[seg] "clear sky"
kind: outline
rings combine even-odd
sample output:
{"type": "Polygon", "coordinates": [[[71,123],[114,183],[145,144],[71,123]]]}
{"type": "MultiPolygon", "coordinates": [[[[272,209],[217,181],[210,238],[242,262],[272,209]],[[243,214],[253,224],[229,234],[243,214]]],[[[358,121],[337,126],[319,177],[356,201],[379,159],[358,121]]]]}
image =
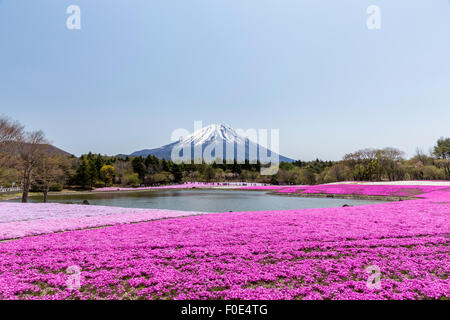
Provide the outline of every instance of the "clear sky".
{"type": "Polygon", "coordinates": [[[440,136],[450,136],[450,1],[444,0],[157,0],[0,0],[0,113],[21,121],[29,130],[42,129],[55,145],[77,155],[91,151],[104,154],[130,153],[140,149],[157,147],[169,143],[172,131],[178,128],[193,129],[194,119],[205,123],[226,123],[236,128],[280,128],[280,153],[293,158],[306,160],[318,158],[338,160],[346,153],[365,147],[397,147],[412,155],[418,145],[427,151],[440,136]],[[366,26],[368,5],[377,5],[382,9],[381,30],[369,30],[366,26]],[[81,7],[81,30],[66,29],[67,7],[73,4],[81,7]]]}

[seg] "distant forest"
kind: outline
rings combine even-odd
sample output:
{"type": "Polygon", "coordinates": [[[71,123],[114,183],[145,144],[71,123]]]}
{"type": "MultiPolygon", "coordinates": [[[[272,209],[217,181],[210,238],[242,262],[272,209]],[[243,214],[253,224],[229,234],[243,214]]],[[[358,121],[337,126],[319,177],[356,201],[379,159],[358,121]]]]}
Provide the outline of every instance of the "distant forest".
{"type": "Polygon", "coordinates": [[[284,185],[317,184],[345,181],[387,181],[410,180],[450,180],[450,138],[440,138],[428,155],[418,149],[414,157],[406,159],[403,152],[395,148],[373,149],[366,149],[347,154],[339,161],[325,161],[317,159],[313,161],[298,161],[291,163],[281,162],[277,175],[265,176],[260,175],[261,164],[239,163],[225,164],[216,163],[208,164],[179,164],[152,156],[144,157],[113,157],[90,153],[79,157],[69,155],[50,145],[42,131],[26,132],[20,124],[7,118],[0,118],[0,187],[22,186],[24,190],[23,201],[27,201],[29,191],[43,192],[45,201],[49,191],[59,191],[65,188],[88,189],[107,186],[153,186],[196,181],[211,182],[242,181],[284,185]]]}

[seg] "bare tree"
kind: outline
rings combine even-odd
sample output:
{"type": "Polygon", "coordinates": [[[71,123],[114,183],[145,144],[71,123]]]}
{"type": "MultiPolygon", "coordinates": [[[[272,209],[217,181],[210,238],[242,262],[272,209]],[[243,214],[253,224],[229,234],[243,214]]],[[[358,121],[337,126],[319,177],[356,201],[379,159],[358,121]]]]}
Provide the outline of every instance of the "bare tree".
{"type": "Polygon", "coordinates": [[[376,158],[377,150],[370,148],[362,149],[350,154],[346,154],[343,159],[345,164],[351,168],[353,177],[356,180],[360,181],[367,180],[372,181],[378,170],[378,163],[376,158]]]}
{"type": "Polygon", "coordinates": [[[4,117],[0,117],[0,146],[4,146],[8,143],[12,143],[17,141],[22,137],[23,133],[23,126],[21,125],[17,122],[4,117]]]}
{"type": "Polygon", "coordinates": [[[16,122],[4,117],[0,117],[0,166],[3,166],[9,164],[9,160],[11,160],[12,154],[12,149],[17,146],[17,142],[22,140],[23,136],[23,126],[16,122]]]}
{"type": "Polygon", "coordinates": [[[29,191],[33,180],[33,174],[35,169],[40,163],[45,155],[46,151],[48,147],[48,143],[43,132],[41,131],[34,131],[25,134],[24,138],[19,144],[19,156],[21,165],[22,173],[22,188],[23,186],[22,202],[26,203],[28,200],[29,191]]]}
{"type": "Polygon", "coordinates": [[[4,183],[8,184],[11,183],[17,182],[16,177],[17,170],[15,168],[17,165],[17,158],[14,150],[23,136],[23,126],[17,122],[9,119],[5,117],[0,117],[0,185],[4,183]]]}
{"type": "Polygon", "coordinates": [[[46,203],[48,199],[48,194],[52,185],[57,184],[63,184],[65,179],[65,171],[64,171],[69,164],[67,158],[61,155],[44,154],[39,162],[36,170],[35,179],[36,184],[42,189],[43,195],[43,202],[46,203]]]}
{"type": "Polygon", "coordinates": [[[404,177],[404,171],[402,167],[402,162],[404,161],[403,156],[404,158],[404,152],[398,149],[389,147],[387,148],[377,150],[377,159],[379,166],[378,180],[381,180],[383,173],[387,176],[388,180],[391,181],[402,180],[404,177]]]}

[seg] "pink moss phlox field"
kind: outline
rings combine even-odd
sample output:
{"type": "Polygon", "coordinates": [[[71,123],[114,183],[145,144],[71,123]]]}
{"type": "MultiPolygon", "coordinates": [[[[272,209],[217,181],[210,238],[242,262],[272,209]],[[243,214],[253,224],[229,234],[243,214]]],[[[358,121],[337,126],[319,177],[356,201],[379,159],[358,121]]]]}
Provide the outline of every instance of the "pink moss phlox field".
{"type": "Polygon", "coordinates": [[[354,195],[386,196],[406,197],[411,196],[416,196],[436,191],[449,189],[449,187],[443,186],[425,186],[379,185],[366,185],[344,184],[331,184],[329,185],[319,185],[309,186],[305,185],[289,186],[272,186],[250,187],[244,187],[240,189],[253,190],[275,190],[275,192],[284,193],[318,194],[354,195]]]}
{"type": "Polygon", "coordinates": [[[0,298],[5,299],[441,299],[450,298],[449,262],[450,226],[450,190],[427,193],[425,199],[404,201],[354,207],[260,212],[223,213],[131,224],[124,224],[101,229],[75,231],[25,238],[0,244],[0,298]],[[74,264],[82,269],[81,288],[74,290],[67,289],[66,282],[69,276],[65,270],[74,264]],[[372,289],[366,284],[369,276],[365,269],[371,265],[377,266],[381,273],[381,289],[372,289]]]}
{"type": "Polygon", "coordinates": [[[54,203],[40,204],[0,203],[0,240],[11,239],[34,235],[104,226],[153,220],[203,214],[199,212],[178,211],[158,209],[138,209],[98,206],[91,206],[58,204],[54,203]]]}
{"type": "Polygon", "coordinates": [[[253,186],[241,187],[238,189],[245,190],[260,190],[265,191],[278,190],[282,190],[290,187],[291,186],[273,185],[269,185],[265,186],[253,186]]]}

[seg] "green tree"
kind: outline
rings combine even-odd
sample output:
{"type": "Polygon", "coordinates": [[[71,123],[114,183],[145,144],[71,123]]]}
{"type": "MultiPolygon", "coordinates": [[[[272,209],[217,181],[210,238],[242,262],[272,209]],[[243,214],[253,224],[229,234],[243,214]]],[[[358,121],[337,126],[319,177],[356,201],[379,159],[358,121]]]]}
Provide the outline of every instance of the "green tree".
{"type": "Polygon", "coordinates": [[[213,181],[215,179],[216,175],[215,171],[213,167],[209,165],[206,165],[206,167],[204,171],[204,179],[208,182],[213,181]]]}
{"type": "Polygon", "coordinates": [[[114,177],[115,168],[111,165],[103,165],[100,170],[100,175],[101,179],[105,184],[106,187],[108,184],[112,184],[114,177]]]}
{"type": "Polygon", "coordinates": [[[437,163],[436,164],[438,168],[442,168],[444,170],[446,178],[450,178],[450,138],[443,138],[443,137],[438,140],[436,145],[434,148],[434,155],[439,159],[437,163]]]}
{"type": "Polygon", "coordinates": [[[142,183],[145,179],[146,173],[146,168],[144,159],[141,157],[135,157],[134,159],[133,157],[132,163],[133,171],[138,174],[139,178],[141,181],[142,183]]]}
{"type": "Polygon", "coordinates": [[[95,184],[97,180],[99,177],[99,172],[93,159],[89,160],[88,161],[87,169],[88,177],[88,185],[92,188],[95,184]]]}
{"type": "Polygon", "coordinates": [[[132,173],[124,176],[122,180],[122,184],[126,186],[138,186],[140,183],[139,175],[136,173],[132,173]]]}
{"type": "Polygon", "coordinates": [[[86,158],[82,158],[80,162],[80,164],[76,171],[74,178],[72,179],[73,183],[74,184],[79,185],[85,187],[89,185],[89,177],[88,162],[86,158]]]}
{"type": "Polygon", "coordinates": [[[174,178],[174,182],[178,183],[182,181],[183,175],[179,165],[175,164],[173,164],[171,172],[174,178]]]}
{"type": "Polygon", "coordinates": [[[435,156],[441,159],[450,159],[450,138],[446,138],[442,137],[437,141],[436,147],[435,145],[433,152],[435,156]]]}

